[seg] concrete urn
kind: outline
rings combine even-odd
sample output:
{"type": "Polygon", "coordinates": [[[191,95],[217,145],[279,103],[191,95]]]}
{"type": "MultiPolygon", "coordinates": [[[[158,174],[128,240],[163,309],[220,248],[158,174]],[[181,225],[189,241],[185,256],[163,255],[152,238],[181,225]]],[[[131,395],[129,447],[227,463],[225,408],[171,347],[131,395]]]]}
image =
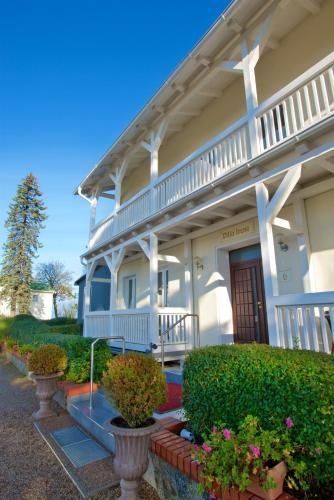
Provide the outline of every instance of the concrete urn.
{"type": "Polygon", "coordinates": [[[52,410],[51,406],[51,402],[54,395],[57,389],[57,380],[64,372],[59,372],[54,374],[48,375],[39,375],[33,374],[33,378],[36,382],[37,389],[36,390],[36,394],[39,401],[40,406],[39,410],[33,413],[33,419],[38,420],[56,415],[56,413],[52,410]]]}
{"type": "Polygon", "coordinates": [[[151,435],[161,429],[161,425],[152,418],[152,424],[146,427],[136,428],[121,427],[119,424],[124,420],[119,417],[117,417],[112,420],[105,423],[105,429],[114,435],[116,448],[115,458],[113,464],[114,471],[121,479],[120,483],[121,487],[121,500],[138,500],[137,492],[139,481],[148,468],[148,452],[151,435]]]}

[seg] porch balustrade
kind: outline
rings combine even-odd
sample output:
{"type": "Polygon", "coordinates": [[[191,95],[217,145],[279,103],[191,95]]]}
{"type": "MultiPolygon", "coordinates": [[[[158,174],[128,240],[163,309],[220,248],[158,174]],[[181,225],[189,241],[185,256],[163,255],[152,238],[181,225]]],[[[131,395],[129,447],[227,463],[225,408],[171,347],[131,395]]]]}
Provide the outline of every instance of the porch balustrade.
{"type": "Polygon", "coordinates": [[[93,229],[89,244],[90,248],[96,247],[111,238],[122,233],[163,209],[176,203],[245,164],[251,159],[250,136],[250,123],[256,120],[259,154],[265,153],[311,127],[328,119],[334,113],[334,52],[333,52],[257,107],[254,116],[245,116],[173,168],[161,176],[157,180],[120,206],[113,215],[102,221],[93,229]]]}
{"type": "Polygon", "coordinates": [[[311,293],[294,295],[287,295],[276,297],[272,300],[276,309],[279,335],[279,346],[286,348],[299,348],[316,351],[331,353],[333,348],[334,334],[334,292],[324,292],[320,293],[311,293]]]}
{"type": "MultiPolygon", "coordinates": [[[[158,313],[158,325],[159,330],[154,337],[150,335],[150,312],[149,308],[144,309],[130,309],[101,312],[91,312],[86,314],[85,321],[85,335],[91,337],[112,336],[123,336],[126,343],[145,347],[145,350],[150,348],[151,342],[160,345],[160,335],[168,330],[171,326],[182,318],[188,311],[183,308],[168,308],[168,313],[161,309],[158,313]]],[[[192,323],[191,318],[187,318],[168,332],[165,336],[165,345],[169,346],[189,343],[191,340],[191,335],[192,323]]]]}

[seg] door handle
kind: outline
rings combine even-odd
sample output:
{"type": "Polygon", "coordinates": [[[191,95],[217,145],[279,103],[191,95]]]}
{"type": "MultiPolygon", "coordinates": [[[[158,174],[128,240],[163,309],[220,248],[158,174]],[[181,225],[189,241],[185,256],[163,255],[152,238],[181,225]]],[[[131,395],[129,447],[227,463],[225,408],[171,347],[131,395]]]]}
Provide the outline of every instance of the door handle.
{"type": "Polygon", "coordinates": [[[262,309],[262,302],[260,301],[257,302],[258,309],[262,309]]]}

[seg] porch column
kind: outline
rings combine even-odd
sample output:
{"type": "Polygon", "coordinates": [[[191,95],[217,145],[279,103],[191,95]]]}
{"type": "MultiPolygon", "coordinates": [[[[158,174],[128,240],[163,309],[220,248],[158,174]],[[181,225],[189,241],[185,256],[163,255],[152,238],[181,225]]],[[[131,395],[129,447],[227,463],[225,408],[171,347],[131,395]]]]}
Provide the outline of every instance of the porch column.
{"type": "Polygon", "coordinates": [[[149,261],[150,271],[150,331],[149,333],[150,337],[150,342],[154,343],[158,336],[158,238],[155,233],[151,233],[150,236],[149,261]]]}
{"type": "Polygon", "coordinates": [[[114,182],[115,188],[115,198],[114,213],[115,211],[116,213],[120,206],[121,202],[121,192],[122,184],[128,165],[128,159],[123,159],[123,160],[120,166],[116,169],[116,173],[114,174],[110,174],[110,179],[114,182]]]}
{"type": "Polygon", "coordinates": [[[255,67],[259,60],[261,54],[269,38],[272,19],[276,7],[274,6],[271,12],[263,22],[254,43],[250,48],[246,39],[242,42],[241,53],[241,61],[236,61],[232,60],[223,62],[220,68],[221,70],[239,73],[243,75],[247,110],[251,158],[254,158],[259,152],[259,134],[256,113],[256,109],[258,105],[257,89],[255,73],[255,67]]]}
{"type": "Polygon", "coordinates": [[[110,308],[111,314],[117,307],[117,294],[118,272],[124,258],[125,252],[125,247],[124,247],[117,251],[112,251],[111,255],[106,255],[105,258],[111,274],[110,291],[110,308]]]}
{"type": "MultiPolygon", "coordinates": [[[[192,259],[192,242],[189,238],[184,241],[184,259],[185,273],[184,277],[185,281],[185,304],[186,308],[189,313],[193,313],[193,292],[192,259]]],[[[199,332],[197,332],[195,327],[196,323],[192,317],[186,318],[186,324],[187,332],[193,332],[193,347],[197,347],[197,340],[195,336],[197,333],[199,336],[199,332]]],[[[189,337],[188,342],[191,341],[189,337]]]]}
{"type": "Polygon", "coordinates": [[[91,299],[91,284],[96,265],[95,260],[87,265],[86,280],[85,284],[84,297],[84,336],[89,336],[89,334],[87,326],[87,317],[90,311],[91,299]]]}
{"type": "Polygon", "coordinates": [[[277,216],[292,192],[300,177],[301,173],[301,163],[288,171],[273,196],[269,199],[269,192],[263,181],[256,184],[256,192],[260,238],[264,279],[267,315],[269,341],[270,345],[276,346],[280,346],[278,326],[275,307],[273,303],[273,298],[279,295],[275,250],[272,224],[287,223],[283,219],[279,219],[277,216]]]}
{"type": "Polygon", "coordinates": [[[155,188],[155,183],[158,177],[159,170],[158,167],[158,153],[163,140],[165,134],[167,130],[167,121],[163,120],[155,134],[153,131],[150,135],[150,142],[142,141],[141,143],[142,147],[147,150],[150,154],[150,212],[154,213],[156,209],[155,188]]]}

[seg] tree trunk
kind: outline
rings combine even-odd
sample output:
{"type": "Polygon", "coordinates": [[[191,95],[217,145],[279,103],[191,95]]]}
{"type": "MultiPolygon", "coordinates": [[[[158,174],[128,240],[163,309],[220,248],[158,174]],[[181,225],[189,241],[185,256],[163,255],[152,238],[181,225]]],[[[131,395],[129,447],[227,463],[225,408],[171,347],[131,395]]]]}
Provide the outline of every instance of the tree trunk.
{"type": "Polygon", "coordinates": [[[53,294],[53,302],[55,317],[58,318],[57,300],[57,295],[55,294],[53,294]]]}

